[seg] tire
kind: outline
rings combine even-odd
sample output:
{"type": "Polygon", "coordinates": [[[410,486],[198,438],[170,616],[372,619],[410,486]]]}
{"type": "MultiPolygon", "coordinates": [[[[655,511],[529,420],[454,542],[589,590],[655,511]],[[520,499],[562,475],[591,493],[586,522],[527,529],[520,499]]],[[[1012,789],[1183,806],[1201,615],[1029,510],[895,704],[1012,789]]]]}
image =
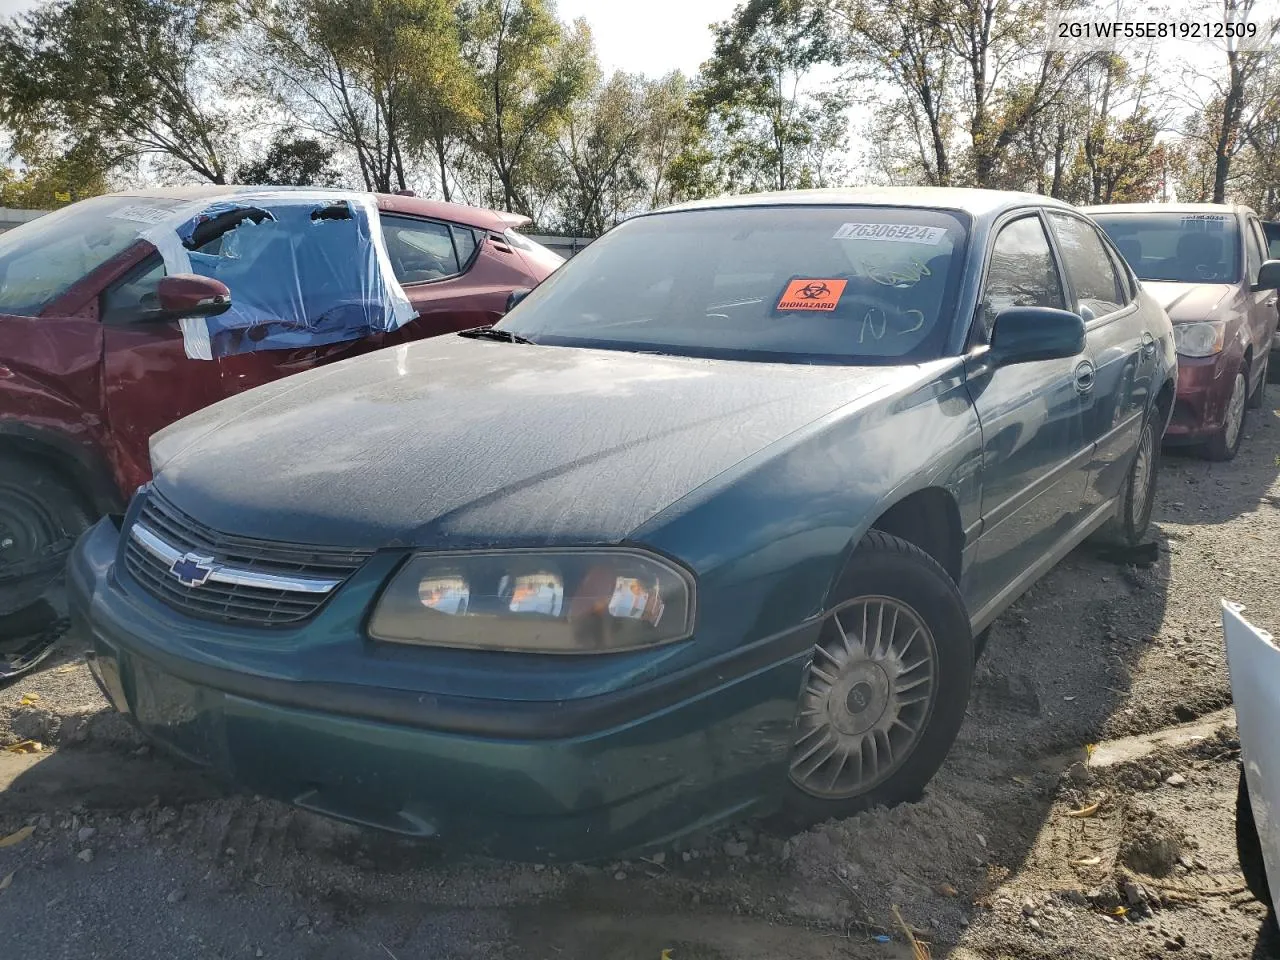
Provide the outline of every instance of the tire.
{"type": "Polygon", "coordinates": [[[1158,485],[1161,445],[1156,434],[1156,409],[1144,422],[1132,463],[1124,482],[1116,515],[1100,528],[1091,538],[1094,542],[1126,547],[1132,547],[1142,543],[1149,530],[1158,485]]]}
{"type": "Polygon", "coordinates": [[[1247,405],[1248,369],[1242,366],[1235,374],[1231,396],[1229,397],[1223,425],[1204,445],[1203,452],[1206,458],[1215,461],[1228,461],[1234,459],[1239,449],[1242,438],[1247,405]]]}
{"type": "Polygon", "coordinates": [[[1236,808],[1236,841],[1239,864],[1249,891],[1261,903],[1268,908],[1268,923],[1274,928],[1275,917],[1260,840],[1256,827],[1250,801],[1246,777],[1242,766],[1240,772],[1236,808]]]}
{"type": "Polygon", "coordinates": [[[1265,404],[1267,383],[1270,375],[1270,351],[1264,355],[1263,368],[1259,377],[1257,385],[1248,398],[1247,407],[1251,409],[1262,409],[1265,404]]]}
{"type": "Polygon", "coordinates": [[[850,558],[834,595],[841,599],[828,616],[801,684],[788,767],[783,814],[793,827],[849,815],[872,807],[916,800],[944,760],[961,725],[968,701],[975,655],[968,614],[954,582],[933,558],[909,542],[875,530],[865,537],[850,558]]]}
{"type": "Polygon", "coordinates": [[[55,470],[36,459],[0,454],[0,614],[15,612],[36,601],[62,570],[62,558],[75,540],[93,521],[93,515],[84,497],[55,470]]]}

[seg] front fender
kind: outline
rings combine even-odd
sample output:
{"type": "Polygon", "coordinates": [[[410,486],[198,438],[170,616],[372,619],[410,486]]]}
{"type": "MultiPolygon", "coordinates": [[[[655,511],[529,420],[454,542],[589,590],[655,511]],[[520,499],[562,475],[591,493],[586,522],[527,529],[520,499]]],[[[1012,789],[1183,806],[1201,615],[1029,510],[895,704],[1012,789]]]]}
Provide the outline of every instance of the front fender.
{"type": "Polygon", "coordinates": [[[830,601],[829,594],[851,552],[884,511],[910,494],[930,487],[947,490],[959,508],[962,529],[970,529],[979,519],[981,429],[965,388],[961,361],[956,360],[927,380],[895,395],[865,398],[770,446],[660,513],[634,533],[634,538],[679,558],[692,567],[698,580],[700,642],[719,652],[779,633],[822,615],[830,601]]]}

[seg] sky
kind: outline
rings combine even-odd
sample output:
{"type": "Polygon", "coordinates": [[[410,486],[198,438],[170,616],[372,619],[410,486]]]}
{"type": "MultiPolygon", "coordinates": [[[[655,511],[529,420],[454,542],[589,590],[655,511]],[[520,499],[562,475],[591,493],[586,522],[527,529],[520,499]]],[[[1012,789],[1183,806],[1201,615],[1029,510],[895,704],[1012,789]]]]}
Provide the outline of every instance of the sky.
{"type": "MultiPolygon", "coordinates": [[[[607,73],[615,69],[657,76],[678,68],[691,76],[713,51],[710,24],[727,19],[740,0],[558,0],[557,6],[562,20],[585,17],[591,25],[601,65],[607,73]]],[[[26,0],[0,0],[0,11],[4,4],[26,0]]]]}

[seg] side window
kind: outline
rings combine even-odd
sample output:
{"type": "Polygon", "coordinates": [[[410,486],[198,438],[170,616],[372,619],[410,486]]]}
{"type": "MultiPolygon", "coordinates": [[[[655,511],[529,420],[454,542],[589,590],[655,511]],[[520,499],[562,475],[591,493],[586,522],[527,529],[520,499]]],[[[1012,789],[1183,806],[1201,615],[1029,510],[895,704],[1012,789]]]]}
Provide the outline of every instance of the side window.
{"type": "Polygon", "coordinates": [[[1250,284],[1256,283],[1261,265],[1266,258],[1265,247],[1261,240],[1256,219],[1249,217],[1245,241],[1246,247],[1247,269],[1247,278],[1250,284]]]}
{"type": "Polygon", "coordinates": [[[455,247],[454,233],[449,226],[443,223],[391,215],[382,215],[383,232],[390,260],[397,279],[402,283],[410,284],[431,281],[453,276],[461,272],[459,252],[455,247]]]}
{"type": "Polygon", "coordinates": [[[1126,298],[1121,278],[1105,245],[1091,224],[1077,217],[1050,211],[1049,217],[1057,238],[1065,270],[1075,290],[1082,315],[1088,320],[1117,311],[1125,304],[1126,298]]]}
{"type": "Polygon", "coordinates": [[[1280,259],[1280,222],[1273,222],[1269,221],[1262,224],[1264,235],[1266,239],[1267,259],[1280,259]]]}
{"type": "Polygon", "coordinates": [[[1001,310],[1014,306],[1039,306],[1066,309],[1063,288],[1050,248],[1048,240],[1038,216],[1030,215],[1014,221],[1003,227],[995,240],[980,309],[988,340],[996,317],[1001,310]]]}
{"type": "Polygon", "coordinates": [[[458,261],[462,270],[468,269],[479,245],[479,241],[476,232],[471,228],[455,225],[451,226],[458,261]]]}
{"type": "Polygon", "coordinates": [[[100,300],[100,321],[106,324],[121,325],[138,322],[144,312],[158,308],[158,283],[166,274],[164,263],[159,254],[154,254],[141,262],[103,291],[100,300]]]}

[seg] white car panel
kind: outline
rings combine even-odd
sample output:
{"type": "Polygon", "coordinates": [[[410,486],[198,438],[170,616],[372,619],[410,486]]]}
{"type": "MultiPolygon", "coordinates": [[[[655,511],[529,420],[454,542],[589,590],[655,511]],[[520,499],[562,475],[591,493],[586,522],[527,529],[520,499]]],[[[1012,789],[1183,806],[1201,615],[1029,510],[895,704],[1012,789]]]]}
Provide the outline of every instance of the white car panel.
{"type": "Polygon", "coordinates": [[[1280,914],[1280,649],[1270,634],[1251,625],[1241,614],[1242,605],[1222,600],[1223,626],[1244,769],[1274,906],[1280,914]]]}

